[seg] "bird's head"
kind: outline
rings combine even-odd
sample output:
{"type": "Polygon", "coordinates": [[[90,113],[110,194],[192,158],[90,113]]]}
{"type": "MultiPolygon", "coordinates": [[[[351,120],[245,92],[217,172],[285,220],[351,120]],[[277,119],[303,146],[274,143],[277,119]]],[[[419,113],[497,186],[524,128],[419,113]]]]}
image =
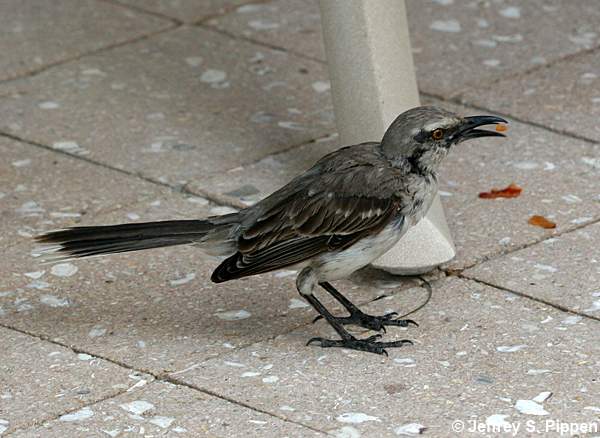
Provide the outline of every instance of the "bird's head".
{"type": "Polygon", "coordinates": [[[495,125],[509,122],[499,117],[486,115],[463,117],[451,112],[432,106],[423,106],[411,109],[398,116],[390,126],[384,135],[381,144],[384,153],[391,161],[407,161],[425,171],[435,172],[443,159],[454,145],[466,140],[483,137],[505,137],[502,133],[495,130],[477,129],[485,125],[495,125]]]}

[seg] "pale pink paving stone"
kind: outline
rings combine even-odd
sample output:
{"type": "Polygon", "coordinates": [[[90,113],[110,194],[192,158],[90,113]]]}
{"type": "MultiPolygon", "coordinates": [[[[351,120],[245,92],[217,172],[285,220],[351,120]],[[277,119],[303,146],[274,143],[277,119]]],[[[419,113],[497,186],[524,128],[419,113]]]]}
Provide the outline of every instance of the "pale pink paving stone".
{"type": "Polygon", "coordinates": [[[210,187],[211,192],[228,197],[236,201],[240,201],[246,205],[251,205],[264,198],[292,180],[296,176],[307,170],[326,154],[340,148],[336,135],[306,144],[285,152],[269,156],[249,165],[236,167],[214,176],[200,183],[194,183],[187,186],[193,190],[200,190],[204,187],[210,187]]]}
{"type": "MultiPolygon", "coordinates": [[[[475,85],[481,85],[480,94],[489,91],[485,88],[492,80],[528,70],[578,52],[600,45],[597,24],[600,17],[600,10],[594,0],[571,2],[536,0],[516,4],[507,1],[485,2],[463,0],[459,1],[412,0],[407,3],[409,27],[418,79],[421,90],[437,95],[450,96],[475,85]]],[[[239,35],[310,57],[325,60],[317,1],[295,2],[291,0],[280,0],[264,4],[244,6],[229,14],[211,20],[207,23],[234,35],[239,35]]]]}
{"type": "MultiPolygon", "coordinates": [[[[492,87],[476,88],[467,91],[461,98],[466,102],[493,108],[524,120],[538,123],[574,135],[600,141],[600,68],[600,57],[597,50],[567,59],[549,67],[514,78],[508,78],[499,82],[492,87]]],[[[596,151],[584,160],[591,168],[600,169],[600,152],[596,151]]]]}
{"type": "Polygon", "coordinates": [[[600,319],[600,254],[597,250],[600,246],[600,224],[596,223],[499,258],[486,262],[464,272],[464,275],[528,295],[595,318],[600,319]]]}
{"type": "Polygon", "coordinates": [[[0,339],[2,339],[2,358],[0,362],[0,421],[0,434],[55,418],[63,412],[77,409],[94,402],[124,392],[142,380],[150,381],[151,377],[116,365],[107,361],[82,353],[78,354],[69,349],[0,326],[0,339]]]}
{"type": "Polygon", "coordinates": [[[163,382],[156,382],[134,391],[101,402],[29,429],[17,432],[12,436],[19,437],[42,436],[46,438],[62,438],[66,436],[109,437],[141,435],[146,436],[194,436],[229,437],[236,436],[259,437],[271,436],[302,437],[325,436],[324,433],[265,414],[247,408],[192,389],[163,382]]]}
{"type": "Polygon", "coordinates": [[[150,203],[161,197],[173,196],[173,192],[166,188],[147,183],[136,178],[97,166],[78,159],[20,142],[0,137],[0,204],[1,208],[0,221],[3,231],[0,235],[0,242],[4,249],[16,244],[31,243],[31,237],[39,232],[76,225],[85,218],[120,209],[128,205],[146,201],[150,203]]]}
{"type": "Polygon", "coordinates": [[[163,15],[188,23],[196,23],[209,17],[227,13],[239,6],[254,0],[117,0],[120,4],[163,15]]]}
{"type": "Polygon", "coordinates": [[[86,57],[78,62],[62,65],[29,79],[0,86],[0,129],[63,151],[173,184],[197,181],[229,168],[255,161],[280,150],[289,148],[331,132],[333,125],[329,94],[314,91],[310,84],[327,76],[322,64],[223,36],[216,32],[199,28],[183,28],[142,41],[86,57]],[[54,101],[60,107],[51,109],[39,105],[54,101]]]}
{"type": "Polygon", "coordinates": [[[312,0],[299,2],[277,0],[261,3],[244,5],[226,15],[214,18],[206,22],[206,24],[235,35],[240,35],[262,43],[271,44],[302,55],[321,60],[325,60],[325,55],[321,31],[320,13],[318,3],[312,0]]]}
{"type": "Polygon", "coordinates": [[[21,245],[27,248],[27,253],[36,246],[32,237],[43,232],[78,225],[87,220],[93,223],[107,213],[118,212],[111,220],[121,222],[130,222],[148,219],[194,218],[210,215],[216,207],[207,200],[197,196],[179,194],[168,188],[146,182],[134,177],[94,165],[78,159],[12,140],[0,139],[0,152],[5,159],[0,165],[0,183],[2,187],[0,198],[2,225],[4,232],[0,237],[5,250],[12,246],[21,245]]]}
{"type": "Polygon", "coordinates": [[[0,81],[22,76],[54,64],[78,57],[86,53],[128,41],[164,30],[172,26],[169,21],[114,5],[109,2],[89,0],[55,0],[50,2],[31,0],[5,0],[0,3],[0,27],[4,30],[0,44],[0,51],[3,55],[0,60],[0,81]]]}
{"type": "MultiPolygon", "coordinates": [[[[351,427],[364,436],[395,436],[396,429],[411,422],[426,427],[425,436],[455,436],[450,428],[452,421],[476,418],[483,423],[491,415],[508,415],[512,421],[532,420],[543,427],[545,419],[520,413],[515,407],[517,400],[531,400],[547,390],[553,395],[541,404],[555,418],[566,421],[593,421],[598,413],[583,408],[598,405],[598,336],[599,321],[585,319],[562,330],[561,320],[570,315],[548,306],[470,281],[450,279],[434,283],[432,300],[426,307],[410,316],[420,323],[420,327],[406,330],[389,329],[384,340],[413,339],[416,345],[389,350],[389,357],[341,349],[325,349],[305,346],[306,340],[313,336],[335,337],[332,330],[324,324],[314,327],[305,327],[267,342],[261,342],[173,376],[177,379],[260,409],[334,433],[345,427],[351,427]]],[[[413,289],[367,306],[369,313],[379,313],[421,300],[413,289]]]]}

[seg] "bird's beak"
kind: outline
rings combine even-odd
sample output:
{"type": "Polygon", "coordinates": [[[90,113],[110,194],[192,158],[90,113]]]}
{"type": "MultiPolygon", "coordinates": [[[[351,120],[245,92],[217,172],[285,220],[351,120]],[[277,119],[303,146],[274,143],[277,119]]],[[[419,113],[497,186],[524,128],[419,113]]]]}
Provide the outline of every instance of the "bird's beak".
{"type": "Polygon", "coordinates": [[[481,126],[488,125],[497,125],[502,123],[507,124],[507,121],[497,116],[481,115],[483,116],[476,116],[464,117],[462,125],[458,130],[455,135],[456,140],[460,142],[461,141],[482,137],[505,137],[504,134],[495,130],[491,131],[480,129],[475,129],[481,126]]]}

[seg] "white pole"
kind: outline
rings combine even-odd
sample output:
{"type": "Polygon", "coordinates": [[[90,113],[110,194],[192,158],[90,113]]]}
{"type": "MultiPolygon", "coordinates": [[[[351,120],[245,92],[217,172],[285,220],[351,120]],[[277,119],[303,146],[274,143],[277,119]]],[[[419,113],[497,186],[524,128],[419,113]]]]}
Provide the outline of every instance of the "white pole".
{"type": "MultiPolygon", "coordinates": [[[[411,51],[404,0],[320,0],[323,32],[329,68],[336,121],[342,145],[354,144],[366,141],[378,141],[394,118],[407,109],[420,105],[411,51]]],[[[455,251],[439,198],[438,196],[426,217],[408,232],[394,248],[372,264],[377,267],[399,274],[416,274],[425,272],[453,258],[455,251]]]]}

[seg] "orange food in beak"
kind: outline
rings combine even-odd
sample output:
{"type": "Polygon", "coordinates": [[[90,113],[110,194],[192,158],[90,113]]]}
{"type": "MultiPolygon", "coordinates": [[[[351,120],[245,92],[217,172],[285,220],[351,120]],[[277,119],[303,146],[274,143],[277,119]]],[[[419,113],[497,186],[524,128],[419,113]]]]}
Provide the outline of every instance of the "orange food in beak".
{"type": "Polygon", "coordinates": [[[478,197],[484,199],[507,198],[512,198],[517,197],[522,193],[522,188],[513,183],[507,187],[503,189],[493,189],[489,192],[483,192],[479,193],[478,197]]]}
{"type": "Polygon", "coordinates": [[[504,132],[508,130],[508,129],[507,125],[503,124],[497,124],[495,127],[495,131],[500,132],[504,132]]]}

